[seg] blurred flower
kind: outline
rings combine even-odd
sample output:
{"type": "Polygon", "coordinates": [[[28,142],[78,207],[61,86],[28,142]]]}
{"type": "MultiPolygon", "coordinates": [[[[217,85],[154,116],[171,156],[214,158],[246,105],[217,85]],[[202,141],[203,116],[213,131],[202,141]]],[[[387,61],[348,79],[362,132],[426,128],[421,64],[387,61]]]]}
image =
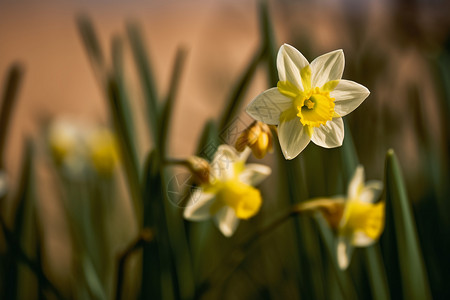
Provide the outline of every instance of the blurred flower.
{"type": "Polygon", "coordinates": [[[344,55],[342,50],[338,50],[322,55],[309,63],[299,51],[290,45],[285,44],[280,47],[277,58],[277,64],[279,79],[277,87],[265,91],[256,97],[247,107],[247,112],[255,119],[270,125],[278,125],[278,133],[281,149],[286,159],[293,159],[306,147],[311,140],[317,145],[327,148],[331,148],[341,146],[344,138],[344,127],[342,118],[360,105],[369,95],[368,89],[355,82],[341,79],[344,67],[344,55]]]}
{"type": "Polygon", "coordinates": [[[211,171],[211,167],[209,163],[205,159],[195,156],[190,156],[186,161],[187,168],[192,172],[193,178],[196,183],[200,185],[205,184],[209,184],[210,182],[211,171]]]}
{"type": "Polygon", "coordinates": [[[86,167],[86,159],[85,161],[86,152],[84,140],[84,127],[76,122],[73,122],[66,119],[58,119],[50,124],[47,136],[50,149],[53,158],[57,165],[66,169],[73,174],[81,173],[86,167]]]}
{"type": "Polygon", "coordinates": [[[113,174],[114,170],[117,165],[119,159],[118,148],[116,140],[114,135],[109,129],[105,128],[99,128],[90,132],[88,140],[89,153],[91,160],[92,164],[97,172],[100,174],[109,176],[113,174]]]}
{"type": "Polygon", "coordinates": [[[346,269],[349,264],[351,255],[353,251],[353,247],[364,247],[369,246],[376,242],[380,236],[384,228],[385,210],[385,205],[384,201],[373,203],[380,197],[383,187],[381,181],[370,181],[364,185],[364,170],[362,166],[358,166],[354,176],[351,181],[348,188],[348,193],[341,219],[337,228],[338,235],[337,256],[339,265],[341,269],[346,269]]]}
{"type": "Polygon", "coordinates": [[[255,121],[248,127],[243,131],[236,141],[235,147],[239,152],[243,152],[247,146],[251,149],[253,154],[256,158],[261,159],[267,154],[267,152],[272,150],[272,143],[273,139],[272,134],[269,127],[265,124],[259,121],[255,121]]]}
{"type": "Polygon", "coordinates": [[[221,232],[228,237],[232,235],[236,229],[240,219],[247,219],[255,215],[259,210],[262,203],[262,199],[259,190],[253,187],[258,184],[271,173],[271,169],[267,166],[256,164],[252,164],[244,165],[249,153],[249,148],[239,155],[231,146],[225,145],[221,145],[216,152],[213,160],[211,164],[211,171],[210,182],[201,185],[201,188],[195,191],[190,198],[184,213],[185,218],[192,221],[199,221],[213,217],[221,232]]]}

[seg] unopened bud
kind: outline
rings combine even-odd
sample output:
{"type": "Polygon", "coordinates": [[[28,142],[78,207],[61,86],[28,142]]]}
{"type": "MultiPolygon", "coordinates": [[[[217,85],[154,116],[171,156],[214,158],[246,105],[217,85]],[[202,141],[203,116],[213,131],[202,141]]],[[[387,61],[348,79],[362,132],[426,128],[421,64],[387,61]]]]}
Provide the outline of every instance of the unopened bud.
{"type": "Polygon", "coordinates": [[[259,121],[255,121],[247,128],[242,133],[238,138],[235,145],[237,151],[242,152],[247,146],[251,149],[254,156],[259,159],[263,158],[267,153],[268,151],[272,151],[272,142],[273,138],[269,127],[265,124],[259,121]]]}
{"type": "Polygon", "coordinates": [[[194,181],[198,184],[200,185],[209,183],[210,181],[211,168],[209,163],[205,159],[195,156],[191,156],[186,160],[186,164],[188,168],[191,172],[193,176],[194,181]]]}
{"type": "Polygon", "coordinates": [[[320,211],[329,225],[333,229],[337,229],[341,220],[344,211],[345,205],[344,199],[340,198],[334,199],[323,198],[315,199],[297,204],[293,209],[298,213],[302,213],[309,212],[320,211]]]}

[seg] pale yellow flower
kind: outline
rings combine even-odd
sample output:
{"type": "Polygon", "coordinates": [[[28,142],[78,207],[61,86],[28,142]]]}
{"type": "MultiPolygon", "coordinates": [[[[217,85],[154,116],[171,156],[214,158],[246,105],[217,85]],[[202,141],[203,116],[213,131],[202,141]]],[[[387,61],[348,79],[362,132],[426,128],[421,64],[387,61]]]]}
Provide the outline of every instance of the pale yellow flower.
{"type": "Polygon", "coordinates": [[[211,163],[211,176],[209,182],[202,185],[191,195],[184,213],[185,218],[192,221],[198,221],[207,219],[213,217],[217,226],[224,235],[228,237],[234,234],[240,219],[248,219],[257,214],[260,209],[262,202],[262,198],[259,190],[254,187],[267,177],[271,173],[271,169],[266,166],[258,164],[244,164],[250,152],[249,148],[239,155],[237,151],[232,147],[227,145],[221,145],[216,152],[213,160],[211,163]]]}
{"type": "Polygon", "coordinates": [[[355,82],[341,79],[344,68],[344,55],[342,50],[338,50],[322,55],[309,63],[299,51],[290,45],[285,44],[280,47],[277,58],[277,64],[279,79],[277,87],[265,91],[256,97],[247,107],[247,112],[255,119],[270,125],[278,125],[278,135],[282,152],[286,159],[293,159],[312,141],[319,146],[330,148],[341,146],[344,138],[344,127],[342,117],[351,112],[361,104],[369,94],[368,89],[355,82]]]}

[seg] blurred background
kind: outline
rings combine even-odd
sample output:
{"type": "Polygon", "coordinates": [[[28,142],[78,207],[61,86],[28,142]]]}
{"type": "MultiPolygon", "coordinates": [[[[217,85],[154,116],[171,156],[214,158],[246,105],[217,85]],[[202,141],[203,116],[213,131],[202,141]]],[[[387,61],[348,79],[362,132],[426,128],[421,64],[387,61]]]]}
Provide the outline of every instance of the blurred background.
{"type": "MultiPolygon", "coordinates": [[[[5,82],[8,69],[13,62],[19,62],[24,72],[10,124],[4,156],[4,169],[8,175],[9,190],[17,192],[26,138],[33,139],[38,193],[37,214],[41,224],[41,245],[44,268],[60,289],[66,291],[73,289],[74,273],[71,268],[71,251],[68,224],[50,166],[45,144],[45,128],[55,118],[67,118],[81,123],[108,126],[110,122],[108,104],[94,72],[77,28],[76,17],[82,13],[88,15],[95,25],[107,61],[111,61],[111,40],[115,37],[125,38],[127,23],[139,24],[151,62],[159,96],[167,95],[176,50],[181,46],[187,50],[187,56],[178,91],[172,119],[169,155],[179,159],[194,153],[205,122],[219,116],[232,87],[261,43],[257,0],[236,1],[218,0],[168,1],[116,0],[76,1],[30,0],[14,1],[0,0],[0,82],[5,82]]],[[[383,179],[385,152],[391,147],[397,152],[404,174],[409,197],[413,207],[425,262],[429,273],[433,297],[444,300],[449,294],[444,278],[449,279],[448,269],[443,276],[439,264],[449,266],[449,259],[443,252],[448,250],[448,241],[433,239],[433,232],[449,233],[449,205],[450,67],[450,5],[449,1],[365,0],[267,1],[277,44],[288,43],[300,50],[309,61],[322,54],[340,48],[344,50],[346,62],[343,78],[356,81],[368,87],[372,94],[355,112],[346,118],[360,162],[365,166],[367,179],[383,179]],[[434,222],[437,215],[443,216],[444,223],[434,222]]],[[[141,165],[153,143],[145,127],[144,96],[140,88],[129,46],[125,43],[124,52],[125,83],[128,90],[138,144],[137,151],[141,165]]],[[[137,234],[137,227],[133,220],[132,207],[123,188],[123,178],[119,177],[119,187],[110,218],[112,254],[123,250],[137,234]]],[[[269,87],[264,71],[259,67],[245,96],[245,104],[269,87]]],[[[16,208],[15,197],[7,197],[0,205],[6,222],[12,222],[16,208]]],[[[132,295],[139,285],[131,280],[127,287],[132,295]]],[[[238,119],[247,124],[252,121],[243,112],[238,119]]],[[[263,161],[274,166],[275,158],[268,156],[263,161]]],[[[269,199],[276,201],[273,191],[268,191],[269,199]]]]}

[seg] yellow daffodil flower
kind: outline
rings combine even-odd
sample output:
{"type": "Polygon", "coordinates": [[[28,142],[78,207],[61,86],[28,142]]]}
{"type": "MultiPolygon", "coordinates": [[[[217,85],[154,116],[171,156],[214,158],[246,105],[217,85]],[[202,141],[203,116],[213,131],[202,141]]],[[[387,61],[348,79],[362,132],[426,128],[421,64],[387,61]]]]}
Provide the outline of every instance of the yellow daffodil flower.
{"type": "Polygon", "coordinates": [[[266,166],[258,164],[244,164],[250,152],[249,147],[239,155],[233,147],[226,145],[221,145],[216,152],[213,160],[211,163],[211,173],[209,182],[203,184],[193,193],[188,202],[184,214],[185,218],[192,221],[198,221],[207,219],[213,217],[220,231],[227,237],[232,236],[238,225],[240,219],[248,219],[258,213],[262,203],[262,198],[259,190],[254,187],[267,177],[271,173],[271,169],[266,166]]]}
{"type": "Polygon", "coordinates": [[[380,198],[383,187],[381,181],[370,181],[364,184],[364,170],[362,166],[359,166],[356,171],[348,187],[348,194],[344,204],[344,210],[337,230],[338,234],[337,255],[338,263],[341,269],[346,269],[350,262],[350,258],[354,247],[364,247],[369,246],[376,242],[380,236],[384,228],[385,210],[385,205],[384,201],[373,203],[380,198]]]}
{"type": "Polygon", "coordinates": [[[312,141],[317,145],[327,148],[331,148],[341,146],[344,138],[344,127],[342,117],[356,109],[368,96],[369,92],[367,88],[355,82],[341,79],[344,68],[344,55],[342,50],[337,50],[318,57],[310,63],[306,59],[298,50],[287,44],[280,46],[277,58],[277,64],[279,79],[277,87],[265,91],[256,97],[247,107],[247,113],[257,120],[270,125],[278,125],[278,133],[281,149],[286,159],[293,159],[312,141]]]}
{"type": "Polygon", "coordinates": [[[88,139],[89,152],[92,164],[96,171],[100,174],[108,176],[112,175],[117,165],[119,160],[119,156],[117,143],[114,135],[109,129],[105,128],[98,128],[89,133],[88,139]]]}

